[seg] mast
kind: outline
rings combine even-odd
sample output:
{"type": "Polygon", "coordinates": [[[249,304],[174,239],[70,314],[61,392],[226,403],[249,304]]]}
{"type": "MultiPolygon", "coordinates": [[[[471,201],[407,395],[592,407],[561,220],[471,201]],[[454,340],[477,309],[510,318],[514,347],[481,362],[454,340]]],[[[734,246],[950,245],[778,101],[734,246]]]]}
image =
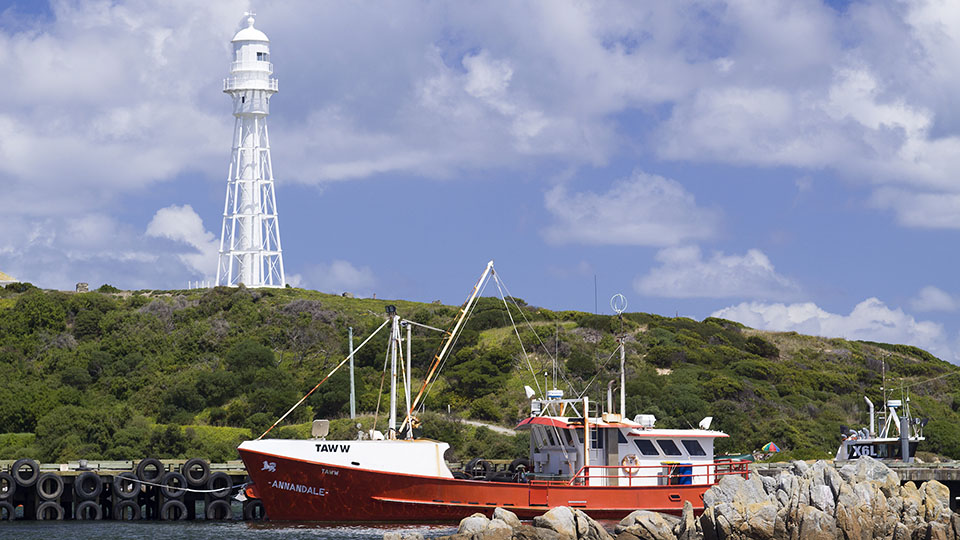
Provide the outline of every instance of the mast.
{"type": "Polygon", "coordinates": [[[623,335],[621,336],[620,343],[620,413],[621,419],[626,419],[625,406],[625,348],[623,335]]]}
{"type": "Polygon", "coordinates": [[[406,418],[404,422],[407,426],[407,437],[411,439],[414,438],[412,422],[409,417],[412,414],[411,405],[412,363],[412,343],[411,339],[412,333],[412,324],[406,323],[406,370],[404,379],[406,406],[406,418]]]}
{"type": "MultiPolygon", "coordinates": [[[[430,369],[410,409],[411,410],[417,406],[429,382],[433,377],[441,362],[452,345],[458,332],[477,297],[484,283],[493,269],[494,260],[490,260],[463,307],[453,329],[448,334],[441,350],[434,358],[430,369]]],[[[409,415],[404,421],[405,425],[409,420],[409,415]]]]}
{"type": "Polygon", "coordinates": [[[388,427],[390,439],[395,439],[397,430],[396,417],[396,404],[397,398],[396,392],[397,380],[397,347],[399,339],[399,328],[398,324],[399,318],[396,312],[396,307],[391,305],[386,308],[391,318],[391,326],[390,349],[391,360],[390,393],[390,414],[388,427]]]}
{"type": "Polygon", "coordinates": [[[349,326],[349,361],[350,383],[350,419],[356,419],[356,399],[355,390],[354,367],[353,329],[349,326]]]}

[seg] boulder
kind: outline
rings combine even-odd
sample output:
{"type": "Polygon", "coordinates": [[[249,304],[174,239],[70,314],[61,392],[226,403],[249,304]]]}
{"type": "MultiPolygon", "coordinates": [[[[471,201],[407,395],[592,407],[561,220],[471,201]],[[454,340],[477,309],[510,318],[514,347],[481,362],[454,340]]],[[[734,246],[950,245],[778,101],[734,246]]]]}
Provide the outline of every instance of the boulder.
{"type": "Polygon", "coordinates": [[[899,488],[899,498],[902,500],[900,520],[910,531],[914,530],[923,520],[924,515],[923,496],[916,486],[914,482],[910,481],[899,488]]]}
{"type": "Polygon", "coordinates": [[[468,517],[462,519],[458,528],[458,534],[471,534],[483,531],[491,521],[482,513],[476,513],[468,517]]]}
{"type": "Polygon", "coordinates": [[[485,529],[478,533],[474,533],[473,537],[475,540],[478,536],[484,540],[510,540],[513,536],[513,528],[501,519],[492,519],[487,525],[485,529]]]}
{"type": "Polygon", "coordinates": [[[928,522],[939,522],[946,525],[950,523],[951,516],[950,503],[950,491],[948,487],[935,480],[931,480],[922,484],[920,491],[923,496],[924,520],[928,522]]]}
{"type": "Polygon", "coordinates": [[[493,515],[493,519],[498,519],[504,522],[512,528],[517,528],[521,526],[521,522],[514,512],[512,512],[501,507],[497,507],[494,511],[493,515]]]}
{"type": "Polygon", "coordinates": [[[927,524],[924,539],[927,540],[952,540],[953,538],[952,532],[946,524],[936,521],[932,521],[927,524]]]}
{"type": "Polygon", "coordinates": [[[808,505],[803,505],[800,510],[800,522],[796,532],[801,539],[806,540],[834,540],[839,537],[836,523],[833,517],[820,510],[808,505]]]}
{"type": "Polygon", "coordinates": [[[576,524],[577,538],[581,540],[612,540],[611,535],[598,523],[581,510],[577,509],[573,509],[574,520],[576,524]]]}
{"type": "MultiPolygon", "coordinates": [[[[677,540],[677,536],[673,533],[674,528],[680,521],[677,517],[644,510],[639,510],[633,512],[622,520],[615,528],[615,532],[620,540],[635,538],[647,540],[677,540]]],[[[691,519],[692,517],[692,506],[691,508],[691,519]]]]}
{"type": "Polygon", "coordinates": [[[576,539],[577,529],[573,512],[569,507],[563,506],[559,506],[551,509],[541,516],[535,517],[533,521],[534,527],[550,530],[556,532],[563,538],[576,539]]]}
{"type": "Polygon", "coordinates": [[[846,483],[860,484],[866,482],[875,483],[883,491],[885,496],[889,497],[896,494],[900,484],[900,478],[894,471],[881,462],[868,456],[863,456],[844,465],[838,472],[846,483]]]}
{"type": "Polygon", "coordinates": [[[558,533],[552,530],[534,527],[529,525],[522,525],[513,531],[513,540],[564,540],[565,537],[563,537],[558,533]]]}
{"type": "Polygon", "coordinates": [[[702,535],[698,531],[696,526],[697,522],[695,518],[691,502],[687,500],[684,505],[680,519],[675,525],[673,529],[673,533],[677,540],[698,540],[702,535]]]}

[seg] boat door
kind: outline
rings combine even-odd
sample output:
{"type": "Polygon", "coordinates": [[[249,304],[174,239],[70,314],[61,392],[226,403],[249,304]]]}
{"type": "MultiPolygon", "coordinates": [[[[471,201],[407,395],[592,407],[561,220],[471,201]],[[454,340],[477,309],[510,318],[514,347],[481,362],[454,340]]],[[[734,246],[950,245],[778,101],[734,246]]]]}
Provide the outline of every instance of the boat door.
{"type": "Polygon", "coordinates": [[[529,484],[529,506],[548,506],[548,485],[543,485],[529,484]]]}

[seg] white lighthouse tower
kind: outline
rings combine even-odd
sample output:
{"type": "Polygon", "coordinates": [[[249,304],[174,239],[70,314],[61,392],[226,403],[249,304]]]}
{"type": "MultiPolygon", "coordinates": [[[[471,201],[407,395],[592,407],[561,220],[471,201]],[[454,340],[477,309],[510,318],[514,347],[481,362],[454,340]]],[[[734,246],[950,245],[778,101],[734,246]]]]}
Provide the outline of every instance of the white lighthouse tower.
{"type": "Polygon", "coordinates": [[[233,113],[236,118],[223,219],[218,268],[217,285],[236,286],[242,283],[248,287],[284,287],[286,283],[283,264],[271,158],[266,118],[269,113],[269,100],[278,90],[278,80],[272,77],[273,69],[269,52],[269,40],[263,32],[255,28],[253,14],[247,13],[247,27],[240,30],[232,39],[234,55],[229,78],[224,80],[223,91],[233,97],[233,113]]]}

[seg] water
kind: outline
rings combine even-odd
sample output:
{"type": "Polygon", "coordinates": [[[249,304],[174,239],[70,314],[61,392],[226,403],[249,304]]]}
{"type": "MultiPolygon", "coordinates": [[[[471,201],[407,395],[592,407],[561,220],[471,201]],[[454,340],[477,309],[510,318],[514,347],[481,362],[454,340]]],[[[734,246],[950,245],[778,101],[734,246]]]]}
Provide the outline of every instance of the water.
{"type": "Polygon", "coordinates": [[[0,523],[0,538],[14,538],[18,540],[47,540],[53,538],[66,538],[80,540],[148,539],[153,540],[297,540],[301,539],[320,540],[348,539],[353,540],[380,540],[385,532],[394,530],[406,532],[420,531],[427,538],[455,534],[457,526],[443,525],[347,525],[335,526],[306,523],[203,522],[174,522],[152,521],[126,522],[102,521],[98,522],[70,521],[15,521],[0,523]]]}

